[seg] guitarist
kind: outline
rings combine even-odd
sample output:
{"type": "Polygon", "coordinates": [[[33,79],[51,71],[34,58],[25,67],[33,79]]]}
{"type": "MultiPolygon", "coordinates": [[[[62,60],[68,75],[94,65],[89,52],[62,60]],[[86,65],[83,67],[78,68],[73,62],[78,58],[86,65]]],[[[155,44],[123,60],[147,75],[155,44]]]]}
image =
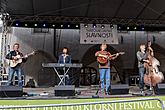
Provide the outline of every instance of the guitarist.
{"type": "MultiPolygon", "coordinates": [[[[12,80],[14,76],[14,74],[15,72],[18,78],[18,86],[22,86],[22,82],[21,75],[22,77],[21,63],[18,64],[14,67],[10,67],[9,69],[8,84],[8,85],[12,85],[12,80]]],[[[13,60],[13,61],[17,61],[19,59],[15,56],[20,55],[22,58],[23,54],[19,51],[19,44],[17,43],[16,42],[13,46],[13,51],[11,51],[6,55],[6,59],[13,60]]],[[[27,57],[27,56],[26,56],[22,59],[24,63],[25,61],[26,63],[27,57]]]]}
{"type": "MultiPolygon", "coordinates": [[[[101,85],[100,93],[103,94],[104,92],[104,78],[106,83],[105,95],[108,95],[108,91],[110,84],[110,61],[112,59],[114,59],[118,57],[119,56],[118,52],[114,57],[110,58],[110,60],[107,60],[108,61],[104,64],[100,64],[99,62],[99,66],[100,78],[100,87],[101,85]]],[[[95,55],[97,57],[102,57],[107,58],[111,55],[110,52],[106,51],[107,46],[104,42],[103,44],[101,44],[100,48],[101,50],[96,52],[95,55]]]]}

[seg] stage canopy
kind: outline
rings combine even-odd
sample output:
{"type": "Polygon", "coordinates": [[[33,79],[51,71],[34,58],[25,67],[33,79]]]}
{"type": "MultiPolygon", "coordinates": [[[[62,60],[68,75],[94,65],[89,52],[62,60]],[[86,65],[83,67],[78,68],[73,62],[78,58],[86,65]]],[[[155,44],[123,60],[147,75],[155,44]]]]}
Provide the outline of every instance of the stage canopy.
{"type": "Polygon", "coordinates": [[[109,23],[134,24],[155,25],[164,25],[165,23],[165,0],[1,0],[1,12],[6,12],[15,19],[28,20],[46,20],[60,22],[66,21],[69,22],[79,22],[93,23],[91,22],[100,23],[109,23]]]}

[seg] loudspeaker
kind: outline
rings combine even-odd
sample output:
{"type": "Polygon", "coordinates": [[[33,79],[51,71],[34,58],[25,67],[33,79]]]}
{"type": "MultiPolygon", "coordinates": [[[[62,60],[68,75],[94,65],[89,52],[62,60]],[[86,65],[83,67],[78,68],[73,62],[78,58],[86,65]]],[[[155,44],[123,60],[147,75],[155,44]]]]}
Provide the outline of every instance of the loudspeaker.
{"type": "Polygon", "coordinates": [[[61,85],[59,86],[55,86],[55,91],[54,89],[55,95],[56,96],[75,96],[75,86],[73,85],[61,85]]]}
{"type": "Polygon", "coordinates": [[[21,97],[23,93],[23,88],[18,86],[0,86],[0,97],[21,97]]]}
{"type": "Polygon", "coordinates": [[[118,84],[114,85],[111,85],[110,92],[110,94],[114,95],[121,94],[128,94],[129,92],[129,85],[127,84],[118,84]]]}
{"type": "Polygon", "coordinates": [[[165,84],[158,84],[156,88],[154,89],[156,90],[155,93],[158,94],[165,94],[165,84]]]}

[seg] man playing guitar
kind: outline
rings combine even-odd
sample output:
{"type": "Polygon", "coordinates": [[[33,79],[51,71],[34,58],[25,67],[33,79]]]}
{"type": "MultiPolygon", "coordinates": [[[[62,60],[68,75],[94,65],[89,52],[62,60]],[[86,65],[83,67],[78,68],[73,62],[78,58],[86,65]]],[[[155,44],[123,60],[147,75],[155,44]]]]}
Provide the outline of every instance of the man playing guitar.
{"type": "MultiPolygon", "coordinates": [[[[13,51],[11,51],[6,55],[6,59],[10,60],[10,61],[15,62],[20,59],[16,56],[20,56],[24,58],[20,58],[22,59],[22,62],[26,62],[28,56],[27,55],[23,57],[23,55],[19,50],[19,44],[17,43],[16,42],[13,46],[13,51]]],[[[10,65],[9,72],[8,81],[8,85],[12,85],[12,81],[15,71],[18,78],[18,86],[22,86],[22,81],[21,77],[22,73],[21,67],[21,63],[18,63],[15,67],[11,66],[10,65]]]]}
{"type": "Polygon", "coordinates": [[[101,85],[100,93],[103,94],[104,92],[104,77],[106,77],[106,82],[105,80],[106,84],[105,95],[108,95],[108,91],[110,84],[110,60],[113,59],[118,58],[116,57],[120,55],[118,53],[113,57],[112,58],[110,52],[106,51],[107,45],[105,44],[101,44],[100,48],[101,50],[102,51],[97,51],[95,54],[95,55],[97,58],[97,60],[100,58],[104,59],[102,60],[106,59],[106,62],[104,63],[98,61],[99,63],[100,80],[100,87],[101,85]]]}

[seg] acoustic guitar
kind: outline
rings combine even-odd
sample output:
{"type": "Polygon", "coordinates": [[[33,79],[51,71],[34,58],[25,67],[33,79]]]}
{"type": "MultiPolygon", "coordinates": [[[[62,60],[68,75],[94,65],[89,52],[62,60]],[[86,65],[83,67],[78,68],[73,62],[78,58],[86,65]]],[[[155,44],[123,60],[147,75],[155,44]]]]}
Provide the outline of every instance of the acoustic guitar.
{"type": "Polygon", "coordinates": [[[34,51],[24,56],[17,55],[14,57],[17,57],[17,60],[9,60],[10,67],[15,67],[19,64],[23,62],[23,60],[21,59],[26,58],[28,57],[36,54],[36,51],[34,51]]]}
{"type": "MultiPolygon", "coordinates": [[[[109,56],[105,55],[99,56],[97,57],[97,61],[101,64],[106,64],[108,61],[109,60],[115,56],[117,55],[117,53],[116,54],[110,55],[109,56]]],[[[124,52],[119,52],[118,54],[120,55],[122,55],[126,53],[124,52]]]]}

